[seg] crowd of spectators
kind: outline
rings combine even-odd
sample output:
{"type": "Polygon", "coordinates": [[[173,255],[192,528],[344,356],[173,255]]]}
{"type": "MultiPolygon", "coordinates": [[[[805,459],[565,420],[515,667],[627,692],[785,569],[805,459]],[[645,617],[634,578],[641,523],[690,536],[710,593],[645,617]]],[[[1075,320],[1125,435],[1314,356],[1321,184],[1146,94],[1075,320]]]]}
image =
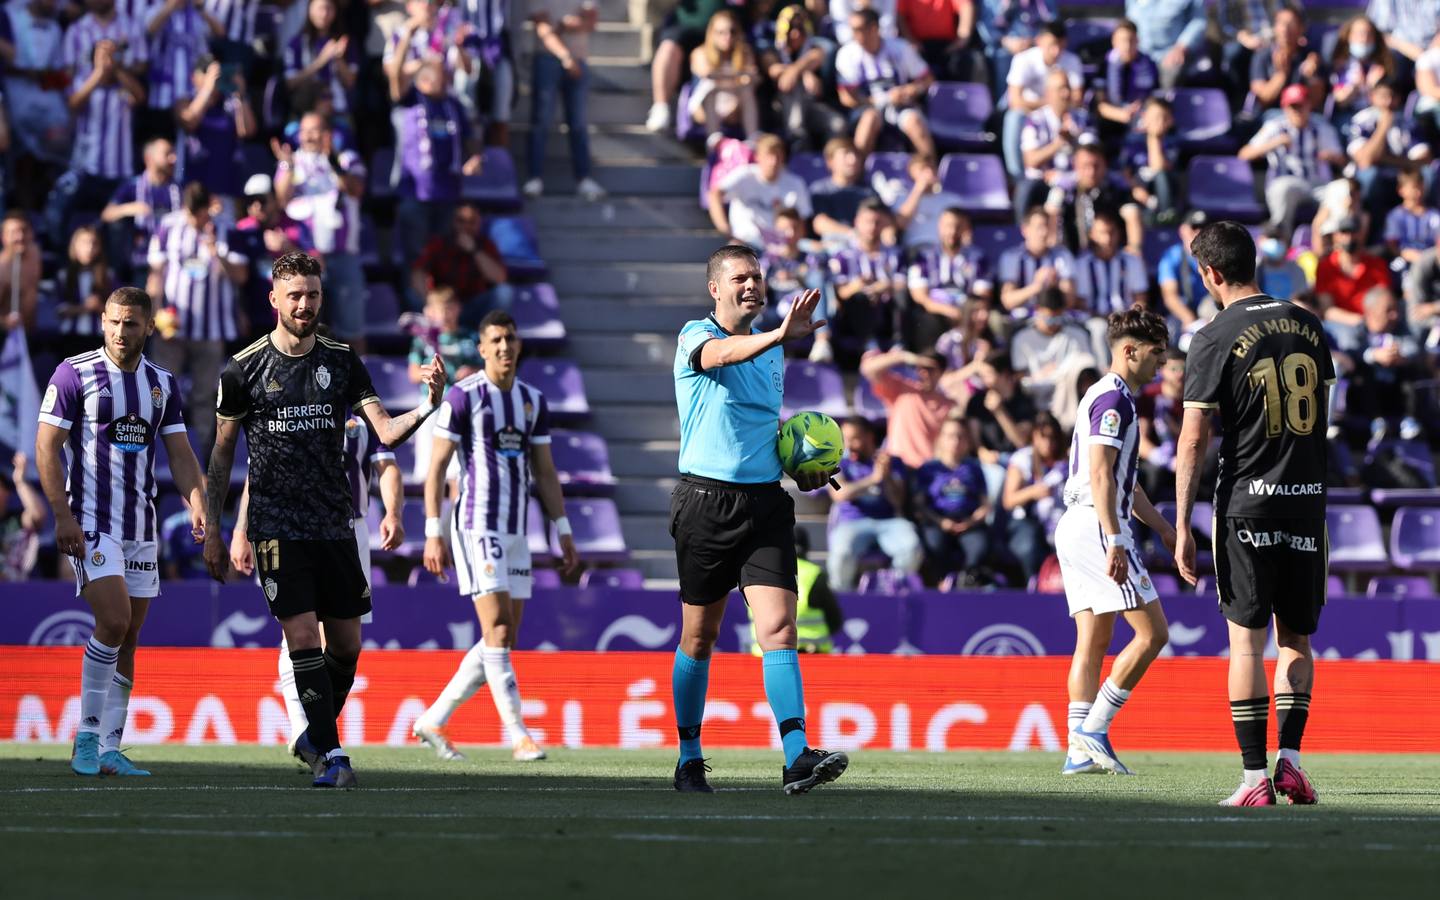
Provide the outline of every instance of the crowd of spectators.
{"type": "Polygon", "coordinates": [[[702,122],[711,180],[704,189],[717,232],[762,253],[777,321],[797,290],[820,287],[829,330],[798,351],[864,381],[888,413],[878,433],[852,420],[830,538],[831,584],[850,589],[864,565],[882,563],[930,582],[1018,583],[1038,573],[1059,506],[1069,429],[1081,394],[1106,367],[1105,315],[1142,303],[1168,315],[1175,343],[1160,378],[1142,397],[1142,476],[1152,498],[1173,497],[1173,460],[1188,336],[1215,313],[1188,248],[1208,216],[1189,201],[1207,186],[1185,183],[1186,163],[1198,151],[1176,135],[1175,89],[1205,88],[1222,94],[1232,111],[1229,131],[1202,152],[1229,152],[1255,171],[1260,284],[1271,294],[1307,304],[1324,320],[1343,378],[1332,409],[1336,484],[1354,484],[1363,464],[1346,462],[1401,434],[1412,440],[1437,418],[1430,386],[1440,355],[1440,166],[1431,150],[1440,138],[1440,0],[1375,0],[1341,20],[1309,21],[1303,8],[1269,0],[1129,0],[1119,21],[1065,23],[1050,0],[768,0],[745,4],[683,0],[661,32],[648,126],[656,131],[702,122]],[[945,189],[938,175],[944,151],[988,152],[971,144],[940,141],[928,101],[955,83],[991,94],[988,151],[999,156],[1013,210],[991,216],[945,189]],[[730,95],[726,116],[706,106],[730,95]],[[717,48],[732,63],[717,70],[717,48]]]}

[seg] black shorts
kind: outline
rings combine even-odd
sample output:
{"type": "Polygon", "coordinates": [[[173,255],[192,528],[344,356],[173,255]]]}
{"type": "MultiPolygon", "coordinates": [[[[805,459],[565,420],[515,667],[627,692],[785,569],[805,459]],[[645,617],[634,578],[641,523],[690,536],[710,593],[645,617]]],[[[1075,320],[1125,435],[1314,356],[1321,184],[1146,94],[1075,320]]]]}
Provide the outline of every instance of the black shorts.
{"type": "Polygon", "coordinates": [[[737,484],[684,475],[672,493],[670,532],[675,541],[682,602],[694,605],[708,605],[725,598],[737,585],[741,590],[752,585],[774,586],[793,592],[797,591],[794,537],[794,502],[778,482],[759,484],[737,484]]]}
{"type": "Polygon", "coordinates": [[[254,545],[255,562],[262,589],[272,616],[279,620],[311,611],[321,620],[360,618],[372,610],[371,594],[354,540],[303,540],[271,539],[257,541],[254,545]]]}
{"type": "Polygon", "coordinates": [[[1328,568],[1328,536],[1324,519],[1229,517],[1218,521],[1214,537],[1216,579],[1221,611],[1228,620],[1247,628],[1267,628],[1272,614],[1293,633],[1308,635],[1317,631],[1319,617],[1326,600],[1328,568]]]}

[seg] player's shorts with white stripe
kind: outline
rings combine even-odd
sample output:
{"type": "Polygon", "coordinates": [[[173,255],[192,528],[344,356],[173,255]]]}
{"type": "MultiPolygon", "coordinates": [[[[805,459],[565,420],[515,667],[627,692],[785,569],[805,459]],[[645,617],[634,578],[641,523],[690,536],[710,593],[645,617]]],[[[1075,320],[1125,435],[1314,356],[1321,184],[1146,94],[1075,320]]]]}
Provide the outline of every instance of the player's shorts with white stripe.
{"type": "MultiPolygon", "coordinates": [[[[1128,582],[1124,585],[1117,584],[1108,574],[1108,553],[1099,519],[1093,506],[1074,505],[1066,510],[1056,527],[1055,544],[1062,575],[1070,616],[1088,610],[1096,614],[1119,612],[1138,608],[1159,598],[1138,553],[1132,547],[1128,552],[1128,582]]],[[[1133,540],[1128,522],[1121,521],[1121,531],[1124,536],[1133,540]]]]}
{"type": "Polygon", "coordinates": [[[86,532],[83,554],[79,559],[71,559],[75,572],[77,597],[89,583],[106,577],[119,576],[124,578],[128,594],[133,599],[156,598],[159,594],[158,542],[154,541],[121,540],[109,534],[86,532]]]}
{"type": "Polygon", "coordinates": [[[486,531],[477,531],[455,528],[452,533],[452,547],[460,594],[471,597],[495,593],[508,593],[512,599],[530,599],[532,592],[531,554],[526,536],[486,531]]]}

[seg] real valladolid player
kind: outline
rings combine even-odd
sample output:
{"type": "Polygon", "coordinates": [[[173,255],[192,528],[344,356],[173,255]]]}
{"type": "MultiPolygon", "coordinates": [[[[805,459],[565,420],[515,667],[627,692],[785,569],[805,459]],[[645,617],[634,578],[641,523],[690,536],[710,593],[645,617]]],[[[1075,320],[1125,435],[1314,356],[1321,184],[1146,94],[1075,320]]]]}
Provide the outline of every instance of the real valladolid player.
{"type": "Polygon", "coordinates": [[[292,659],[297,691],[310,726],[297,746],[326,763],[313,782],[318,787],[354,787],[357,781],[339,741],[335,723],[353,681],[361,643],[360,618],[371,610],[371,593],[354,542],[351,495],[343,455],[346,421],[353,410],[364,418],[391,449],[406,441],[438,404],[446,381],[443,363],[437,356],[425,369],[426,399],[416,409],[392,419],[381,405],[360,357],[349,346],[316,335],[322,303],[320,262],[305,254],[291,253],[275,261],[269,298],[279,317],[275,330],[234,356],[222,372],[217,407],[217,435],[208,470],[205,564],[214,578],[223,582],[230,559],[219,529],[240,427],[245,429],[249,455],[248,530],[269,611],[280,622],[292,659]],[[325,647],[321,649],[320,623],[325,626],[325,647]]]}

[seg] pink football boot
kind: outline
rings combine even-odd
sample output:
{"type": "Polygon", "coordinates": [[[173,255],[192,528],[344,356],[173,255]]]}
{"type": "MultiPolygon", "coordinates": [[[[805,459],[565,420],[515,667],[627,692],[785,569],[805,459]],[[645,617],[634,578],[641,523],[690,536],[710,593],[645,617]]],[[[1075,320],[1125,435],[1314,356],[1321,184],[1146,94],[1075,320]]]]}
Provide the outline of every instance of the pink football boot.
{"type": "Polygon", "coordinates": [[[1318,802],[1318,794],[1303,770],[1289,761],[1282,758],[1277,762],[1273,782],[1275,793],[1286,796],[1291,805],[1311,805],[1318,802]]]}
{"type": "Polygon", "coordinates": [[[1273,806],[1277,803],[1275,790],[1268,778],[1260,784],[1253,787],[1247,786],[1242,783],[1235,793],[1225,800],[1221,801],[1218,805],[1232,807],[1250,807],[1273,806]]]}

